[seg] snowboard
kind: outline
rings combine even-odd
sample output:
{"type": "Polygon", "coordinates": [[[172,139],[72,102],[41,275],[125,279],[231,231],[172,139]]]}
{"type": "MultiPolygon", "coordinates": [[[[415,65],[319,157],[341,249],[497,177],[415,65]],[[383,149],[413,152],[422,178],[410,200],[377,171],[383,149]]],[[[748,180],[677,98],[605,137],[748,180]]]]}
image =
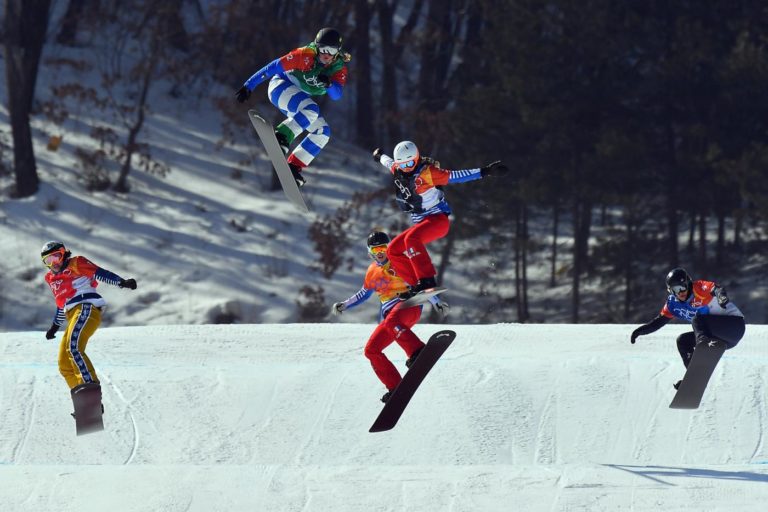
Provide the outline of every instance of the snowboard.
{"type": "Polygon", "coordinates": [[[71,393],[75,411],[73,414],[76,424],[76,432],[78,436],[87,434],[98,431],[102,431],[104,428],[102,416],[103,410],[101,399],[101,388],[99,383],[85,383],[77,386],[71,390],[71,393]]]}
{"type": "Polygon", "coordinates": [[[709,343],[701,343],[696,346],[681,384],[669,407],[675,409],[695,409],[699,407],[701,401],[709,380],[716,366],[724,353],[726,346],[722,341],[714,340],[709,343]]]}
{"type": "Polygon", "coordinates": [[[435,287],[433,288],[429,288],[418,293],[403,302],[401,307],[409,307],[419,305],[428,302],[430,298],[444,292],[448,289],[444,287],[435,287]]]}
{"type": "Polygon", "coordinates": [[[457,336],[455,332],[448,330],[443,330],[432,335],[411,366],[405,374],[399,385],[394,390],[375,421],[368,431],[372,433],[391,430],[397,423],[415,392],[431,369],[457,336]]]}
{"type": "Polygon", "coordinates": [[[255,129],[265,148],[268,157],[271,161],[284,192],[289,201],[294,204],[297,208],[303,212],[309,212],[309,208],[306,203],[294,178],[289,167],[284,154],[278,142],[271,124],[269,123],[254,110],[249,110],[248,114],[252,124],[255,129]]]}

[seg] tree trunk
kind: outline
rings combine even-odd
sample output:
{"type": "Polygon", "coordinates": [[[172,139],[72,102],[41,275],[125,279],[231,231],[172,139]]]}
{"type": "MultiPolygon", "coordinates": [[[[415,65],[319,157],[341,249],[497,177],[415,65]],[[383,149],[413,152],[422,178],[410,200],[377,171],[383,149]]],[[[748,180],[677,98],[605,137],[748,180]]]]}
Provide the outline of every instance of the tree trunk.
{"type": "Polygon", "coordinates": [[[520,320],[522,322],[527,322],[530,318],[528,299],[527,263],[528,259],[527,257],[529,246],[528,214],[528,210],[526,204],[522,202],[522,232],[523,242],[522,265],[522,285],[521,290],[522,316],[520,320]]]}
{"type": "MultiPolygon", "coordinates": [[[[670,257],[670,263],[672,267],[677,267],[679,259],[679,222],[677,201],[680,196],[678,193],[678,183],[677,176],[674,170],[677,166],[675,148],[675,133],[674,126],[670,123],[666,123],[665,128],[664,147],[664,160],[661,167],[665,170],[666,188],[667,194],[665,198],[669,247],[668,248],[668,253],[670,257]]],[[[671,106],[667,105],[667,113],[672,110],[671,106]]]]}
{"type": "Polygon", "coordinates": [[[669,245],[668,253],[670,258],[669,264],[673,267],[677,267],[679,259],[679,249],[678,245],[679,229],[679,223],[677,209],[675,202],[676,199],[672,197],[667,197],[667,222],[669,245]]]}
{"type": "Polygon", "coordinates": [[[725,222],[726,218],[724,213],[720,212],[717,216],[718,226],[718,231],[716,247],[716,264],[721,268],[725,261],[725,222]]]}
{"type": "Polygon", "coordinates": [[[33,101],[37,75],[49,20],[50,0],[5,0],[5,60],[8,100],[14,150],[15,197],[27,197],[36,193],[39,185],[34,153],[29,117],[33,101]]]}
{"type": "MultiPolygon", "coordinates": [[[[416,87],[418,94],[418,105],[421,110],[430,114],[443,111],[451,98],[446,92],[447,85],[446,80],[454,48],[457,43],[452,31],[453,0],[429,0],[426,25],[424,29],[424,39],[421,50],[418,82],[416,87]]],[[[428,118],[416,125],[428,126],[433,122],[428,118]]],[[[431,131],[425,130],[425,135],[431,131]]]]}
{"type": "Polygon", "coordinates": [[[356,104],[356,127],[355,140],[357,144],[365,148],[372,148],[375,144],[373,133],[373,113],[371,85],[370,44],[369,26],[370,22],[370,13],[367,0],[356,0],[355,7],[355,31],[354,36],[356,89],[357,93],[356,104]]]}
{"type": "Polygon", "coordinates": [[[625,218],[626,242],[622,253],[624,281],[625,286],[624,297],[623,318],[625,322],[629,320],[633,296],[632,291],[632,284],[633,272],[632,272],[635,241],[635,219],[630,206],[624,212],[625,218]]]}
{"type": "Polygon", "coordinates": [[[707,256],[706,251],[706,243],[707,239],[706,232],[707,221],[707,217],[706,213],[701,212],[699,219],[699,240],[697,256],[698,261],[702,268],[704,268],[706,264],[706,260],[707,256]]]}
{"type": "Polygon", "coordinates": [[[381,41],[382,61],[383,65],[381,94],[382,100],[381,109],[387,132],[383,141],[391,145],[400,140],[401,132],[399,124],[398,79],[398,67],[405,45],[412,37],[414,30],[418,23],[423,3],[423,0],[414,1],[408,18],[395,41],[393,25],[394,11],[397,5],[397,1],[382,0],[377,2],[381,41]]]}
{"type": "Polygon", "coordinates": [[[585,200],[580,207],[580,218],[577,219],[579,231],[576,239],[580,257],[581,270],[582,272],[590,270],[589,245],[589,240],[591,231],[592,213],[592,204],[585,200]]]}
{"type": "Polygon", "coordinates": [[[125,159],[122,165],[118,179],[113,188],[118,192],[127,193],[130,189],[127,182],[127,177],[131,170],[132,155],[136,152],[138,135],[142,128],[145,117],[145,111],[148,94],[154,76],[156,65],[157,53],[153,52],[152,57],[145,70],[143,77],[142,89],[137,104],[137,117],[135,123],[130,127],[126,147],[126,154],[125,159]]]}
{"type": "Polygon", "coordinates": [[[514,253],[515,277],[515,300],[517,320],[522,323],[524,315],[523,309],[522,298],[523,293],[522,280],[523,250],[522,223],[520,207],[518,206],[515,210],[514,216],[515,222],[514,253]]]}
{"type": "Polygon", "coordinates": [[[584,224],[585,211],[591,212],[590,208],[579,199],[576,198],[573,208],[573,228],[574,238],[573,247],[572,292],[572,323],[579,323],[580,313],[580,281],[581,275],[586,266],[585,258],[587,242],[584,238],[588,235],[588,229],[585,229],[584,224]]]}
{"type": "Polygon", "coordinates": [[[62,20],[61,28],[56,39],[57,43],[64,45],[71,46],[75,45],[78,28],[78,24],[83,12],[85,5],[88,0],[70,0],[65,14],[62,20]]]}
{"type": "Polygon", "coordinates": [[[184,52],[189,51],[189,37],[183,22],[183,15],[182,13],[184,0],[166,0],[160,4],[161,6],[158,13],[160,17],[160,28],[165,33],[163,37],[167,39],[171,47],[184,52]]]}
{"type": "Polygon", "coordinates": [[[400,139],[400,135],[396,113],[398,109],[398,97],[396,69],[397,69],[393,36],[393,10],[388,1],[379,1],[378,6],[378,12],[381,42],[382,60],[383,67],[380,111],[383,115],[387,135],[382,139],[389,145],[400,139]]]}
{"type": "Polygon", "coordinates": [[[689,233],[688,242],[688,250],[691,255],[694,253],[695,233],[696,224],[697,220],[697,215],[695,212],[691,212],[690,217],[689,233]]]}
{"type": "Polygon", "coordinates": [[[556,275],[557,271],[556,267],[557,261],[557,243],[558,239],[559,217],[560,210],[558,201],[556,199],[553,205],[553,225],[552,234],[551,257],[550,287],[554,287],[556,284],[556,275]]]}

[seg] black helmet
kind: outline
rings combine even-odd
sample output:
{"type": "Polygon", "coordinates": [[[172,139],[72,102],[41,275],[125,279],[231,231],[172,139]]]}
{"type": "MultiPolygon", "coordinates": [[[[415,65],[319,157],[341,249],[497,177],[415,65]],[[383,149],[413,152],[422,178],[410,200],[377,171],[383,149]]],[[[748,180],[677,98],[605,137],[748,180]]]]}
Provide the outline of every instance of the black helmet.
{"type": "Polygon", "coordinates": [[[689,294],[692,289],[692,280],[686,271],[682,268],[675,268],[668,273],[666,277],[666,282],[668,293],[675,294],[682,290],[678,287],[685,287],[689,294]],[[673,289],[677,287],[677,290],[673,289]]]}
{"type": "Polygon", "coordinates": [[[390,241],[389,236],[385,232],[379,231],[374,231],[369,234],[367,241],[367,245],[369,248],[375,246],[388,245],[390,241]]]}
{"type": "Polygon", "coordinates": [[[334,28],[327,27],[321,29],[316,36],[314,42],[318,47],[324,46],[325,47],[332,47],[338,49],[340,49],[342,45],[342,38],[340,33],[334,28]]]}

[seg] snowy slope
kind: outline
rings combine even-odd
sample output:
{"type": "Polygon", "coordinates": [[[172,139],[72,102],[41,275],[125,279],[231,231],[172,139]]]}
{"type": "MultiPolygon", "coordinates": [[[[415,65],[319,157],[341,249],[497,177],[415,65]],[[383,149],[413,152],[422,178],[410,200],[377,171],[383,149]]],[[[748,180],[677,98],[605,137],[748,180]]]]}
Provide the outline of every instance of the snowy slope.
{"type": "MultiPolygon", "coordinates": [[[[669,326],[630,345],[631,325],[517,325],[455,326],[458,338],[429,377],[393,431],[370,435],[367,430],[381,407],[378,398],[383,391],[361,351],[372,324],[173,326],[102,328],[88,347],[103,382],[106,432],[75,438],[68,392],[56,368],[56,345],[37,332],[0,333],[0,510],[19,511],[100,509],[122,511],[264,510],[269,511],[472,511],[759,510],[768,493],[768,449],[766,445],[768,328],[750,325],[742,343],[723,357],[699,411],[668,410],[672,385],[684,372],[673,342],[684,326],[669,326]]],[[[386,350],[398,367],[404,370],[404,355],[395,345],[386,350]]],[[[415,332],[425,338],[438,326],[418,325],[415,332]]]]}
{"type": "Polygon", "coordinates": [[[283,322],[297,319],[296,302],[303,284],[326,287],[329,301],[342,299],[357,290],[368,262],[364,242],[369,229],[381,223],[380,210],[372,207],[348,233],[358,244],[348,253],[357,260],[351,269],[346,266],[331,281],[312,269],[318,256],[306,232],[313,221],[343,205],[355,193],[382,186],[375,164],[365,153],[340,141],[333,141],[308,174],[311,185],[305,194],[314,205],[314,213],[302,215],[285,200],[282,191],[267,191],[272,171],[254,133],[244,132],[242,147],[217,149],[217,116],[179,110],[172,115],[152,115],[144,136],[153,141],[153,155],[171,165],[171,172],[164,179],[135,170],[130,176],[131,194],[123,195],[107,192],[86,193],[79,182],[72,152],[80,141],[77,134],[65,132],[62,148],[56,153],[48,151],[41,131],[36,148],[42,186],[36,197],[0,203],[0,234],[5,254],[0,266],[6,279],[0,285],[0,331],[50,326],[54,305],[43,278],[45,269],[38,260],[42,243],[53,238],[62,240],[75,252],[124,277],[136,277],[140,290],[130,295],[114,290],[104,291],[112,306],[108,321],[124,325],[212,323],[220,313],[233,314],[241,322],[283,322]],[[257,164],[245,166],[238,163],[253,152],[257,164]]]}

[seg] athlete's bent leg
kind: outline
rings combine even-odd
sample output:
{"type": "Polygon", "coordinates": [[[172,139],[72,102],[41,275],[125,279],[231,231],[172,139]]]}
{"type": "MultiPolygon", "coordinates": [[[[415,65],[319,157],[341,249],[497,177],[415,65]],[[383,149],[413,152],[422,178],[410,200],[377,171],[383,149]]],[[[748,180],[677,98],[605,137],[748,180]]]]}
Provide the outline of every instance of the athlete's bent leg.
{"type": "Polygon", "coordinates": [[[411,329],[420,318],[422,307],[420,306],[402,308],[402,302],[391,310],[383,322],[388,331],[394,334],[394,340],[405,352],[409,358],[416,352],[424,347],[424,343],[415,335],[411,329]]]}
{"type": "Polygon", "coordinates": [[[393,334],[383,322],[377,326],[366,344],[364,351],[365,358],[368,358],[374,371],[377,376],[387,389],[391,391],[399,384],[401,377],[395,366],[392,363],[383,353],[384,349],[391,344],[394,339],[393,334]]]}
{"type": "Polygon", "coordinates": [[[99,326],[101,321],[101,311],[91,304],[85,303],[77,306],[67,312],[68,325],[60,343],[58,363],[60,372],[71,389],[81,384],[88,383],[98,383],[99,381],[92,363],[85,352],[88,341],[99,326]]]}
{"type": "Polygon", "coordinates": [[[408,233],[411,228],[408,228],[391,240],[387,248],[387,257],[391,263],[391,267],[395,270],[396,274],[404,280],[408,285],[412,286],[416,284],[417,280],[415,275],[409,258],[405,254],[406,249],[405,240],[408,233]]]}
{"type": "Polygon", "coordinates": [[[426,244],[446,236],[450,227],[450,222],[447,214],[436,214],[427,217],[417,224],[408,229],[405,238],[406,254],[409,259],[417,280],[421,280],[425,278],[434,278],[436,272],[426,248],[426,244]]]}
{"type": "Polygon", "coordinates": [[[696,338],[694,332],[690,331],[678,336],[676,341],[678,350],[685,366],[687,368],[690,362],[696,343],[696,338]]]}

